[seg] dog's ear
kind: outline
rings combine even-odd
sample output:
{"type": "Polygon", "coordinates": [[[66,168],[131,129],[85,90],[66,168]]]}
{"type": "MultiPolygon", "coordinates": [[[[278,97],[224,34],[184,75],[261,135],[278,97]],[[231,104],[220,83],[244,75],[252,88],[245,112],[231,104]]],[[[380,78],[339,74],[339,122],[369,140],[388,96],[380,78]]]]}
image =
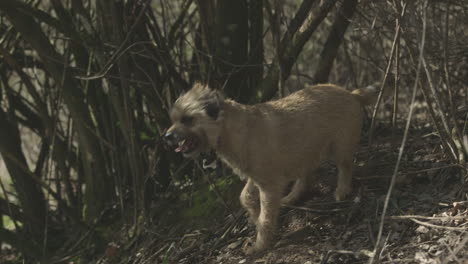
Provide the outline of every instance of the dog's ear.
{"type": "Polygon", "coordinates": [[[224,98],[222,94],[218,91],[213,90],[211,94],[210,98],[206,103],[204,108],[208,116],[215,120],[217,120],[222,110],[222,107],[224,102],[224,98]]]}
{"type": "Polygon", "coordinates": [[[218,119],[219,114],[220,110],[220,105],[216,102],[211,102],[207,104],[206,103],[205,108],[204,108],[208,116],[215,120],[218,119]]]}

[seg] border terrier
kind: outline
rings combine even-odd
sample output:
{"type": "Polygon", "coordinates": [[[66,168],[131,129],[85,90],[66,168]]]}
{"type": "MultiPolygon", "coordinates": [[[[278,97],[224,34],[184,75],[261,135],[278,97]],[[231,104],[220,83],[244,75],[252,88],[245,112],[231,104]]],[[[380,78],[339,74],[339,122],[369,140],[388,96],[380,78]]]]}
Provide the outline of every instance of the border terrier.
{"type": "Polygon", "coordinates": [[[350,194],[352,187],[352,176],[353,154],[359,143],[362,119],[362,105],[371,104],[376,93],[370,89],[358,89],[351,92],[332,84],[322,84],[306,88],[281,99],[253,105],[244,105],[223,97],[221,93],[197,82],[193,88],[180,96],[175,102],[171,110],[170,115],[173,124],[164,135],[164,140],[187,158],[196,158],[200,153],[214,150],[222,161],[233,169],[234,173],[248,180],[240,196],[240,202],[247,211],[257,230],[255,244],[246,250],[247,254],[260,252],[272,246],[274,241],[280,205],[294,203],[305,190],[320,164],[327,160],[333,160],[338,168],[338,177],[335,198],[340,201],[350,194]],[[293,182],[291,191],[285,196],[286,189],[293,182]]]}

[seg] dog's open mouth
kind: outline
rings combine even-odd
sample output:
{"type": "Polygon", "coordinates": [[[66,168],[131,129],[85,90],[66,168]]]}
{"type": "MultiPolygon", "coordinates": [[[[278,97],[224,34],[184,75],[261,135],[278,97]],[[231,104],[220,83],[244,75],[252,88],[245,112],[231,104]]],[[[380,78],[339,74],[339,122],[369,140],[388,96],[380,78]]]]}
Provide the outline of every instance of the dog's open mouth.
{"type": "Polygon", "coordinates": [[[178,142],[178,146],[175,150],[175,152],[180,152],[184,154],[188,154],[192,152],[197,149],[198,144],[194,137],[189,137],[185,139],[178,142]]]}

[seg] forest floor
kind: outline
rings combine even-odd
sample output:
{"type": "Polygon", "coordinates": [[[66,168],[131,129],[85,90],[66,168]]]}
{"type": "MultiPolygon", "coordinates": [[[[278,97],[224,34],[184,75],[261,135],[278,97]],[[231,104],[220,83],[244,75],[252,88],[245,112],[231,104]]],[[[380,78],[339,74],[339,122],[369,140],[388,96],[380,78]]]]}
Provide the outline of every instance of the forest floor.
{"type": "MultiPolygon", "coordinates": [[[[130,246],[126,260],[119,263],[218,263],[231,264],[254,263],[298,263],[302,264],[325,263],[367,263],[374,249],[379,228],[382,209],[397,159],[399,146],[403,132],[398,130],[392,145],[391,128],[377,128],[375,141],[371,147],[362,147],[355,155],[354,186],[354,197],[344,202],[335,202],[333,198],[336,170],[331,164],[325,165],[320,174],[320,179],[315,188],[296,206],[281,209],[279,240],[275,247],[262,255],[246,257],[242,250],[251,242],[255,232],[254,227],[247,222],[245,212],[241,209],[236,197],[234,212],[225,210],[221,217],[212,216],[204,225],[195,227],[187,222],[172,224],[170,235],[163,235],[162,226],[149,228],[147,238],[140,239],[137,246],[130,246]]],[[[381,263],[459,263],[468,264],[468,190],[466,168],[454,165],[441,155],[439,138],[427,126],[421,125],[412,128],[399,170],[395,188],[391,196],[383,234],[383,248],[380,255],[381,263]]],[[[234,188],[238,195],[241,186],[234,188]]]]}

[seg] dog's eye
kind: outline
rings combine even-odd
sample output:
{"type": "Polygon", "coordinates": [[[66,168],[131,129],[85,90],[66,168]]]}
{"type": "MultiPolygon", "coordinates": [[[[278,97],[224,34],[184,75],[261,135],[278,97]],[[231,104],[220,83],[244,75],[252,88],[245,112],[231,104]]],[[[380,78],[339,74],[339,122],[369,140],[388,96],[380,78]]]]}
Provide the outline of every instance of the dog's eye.
{"type": "Polygon", "coordinates": [[[183,116],[181,119],[181,123],[186,126],[191,126],[193,124],[194,118],[190,116],[183,116]]]}

